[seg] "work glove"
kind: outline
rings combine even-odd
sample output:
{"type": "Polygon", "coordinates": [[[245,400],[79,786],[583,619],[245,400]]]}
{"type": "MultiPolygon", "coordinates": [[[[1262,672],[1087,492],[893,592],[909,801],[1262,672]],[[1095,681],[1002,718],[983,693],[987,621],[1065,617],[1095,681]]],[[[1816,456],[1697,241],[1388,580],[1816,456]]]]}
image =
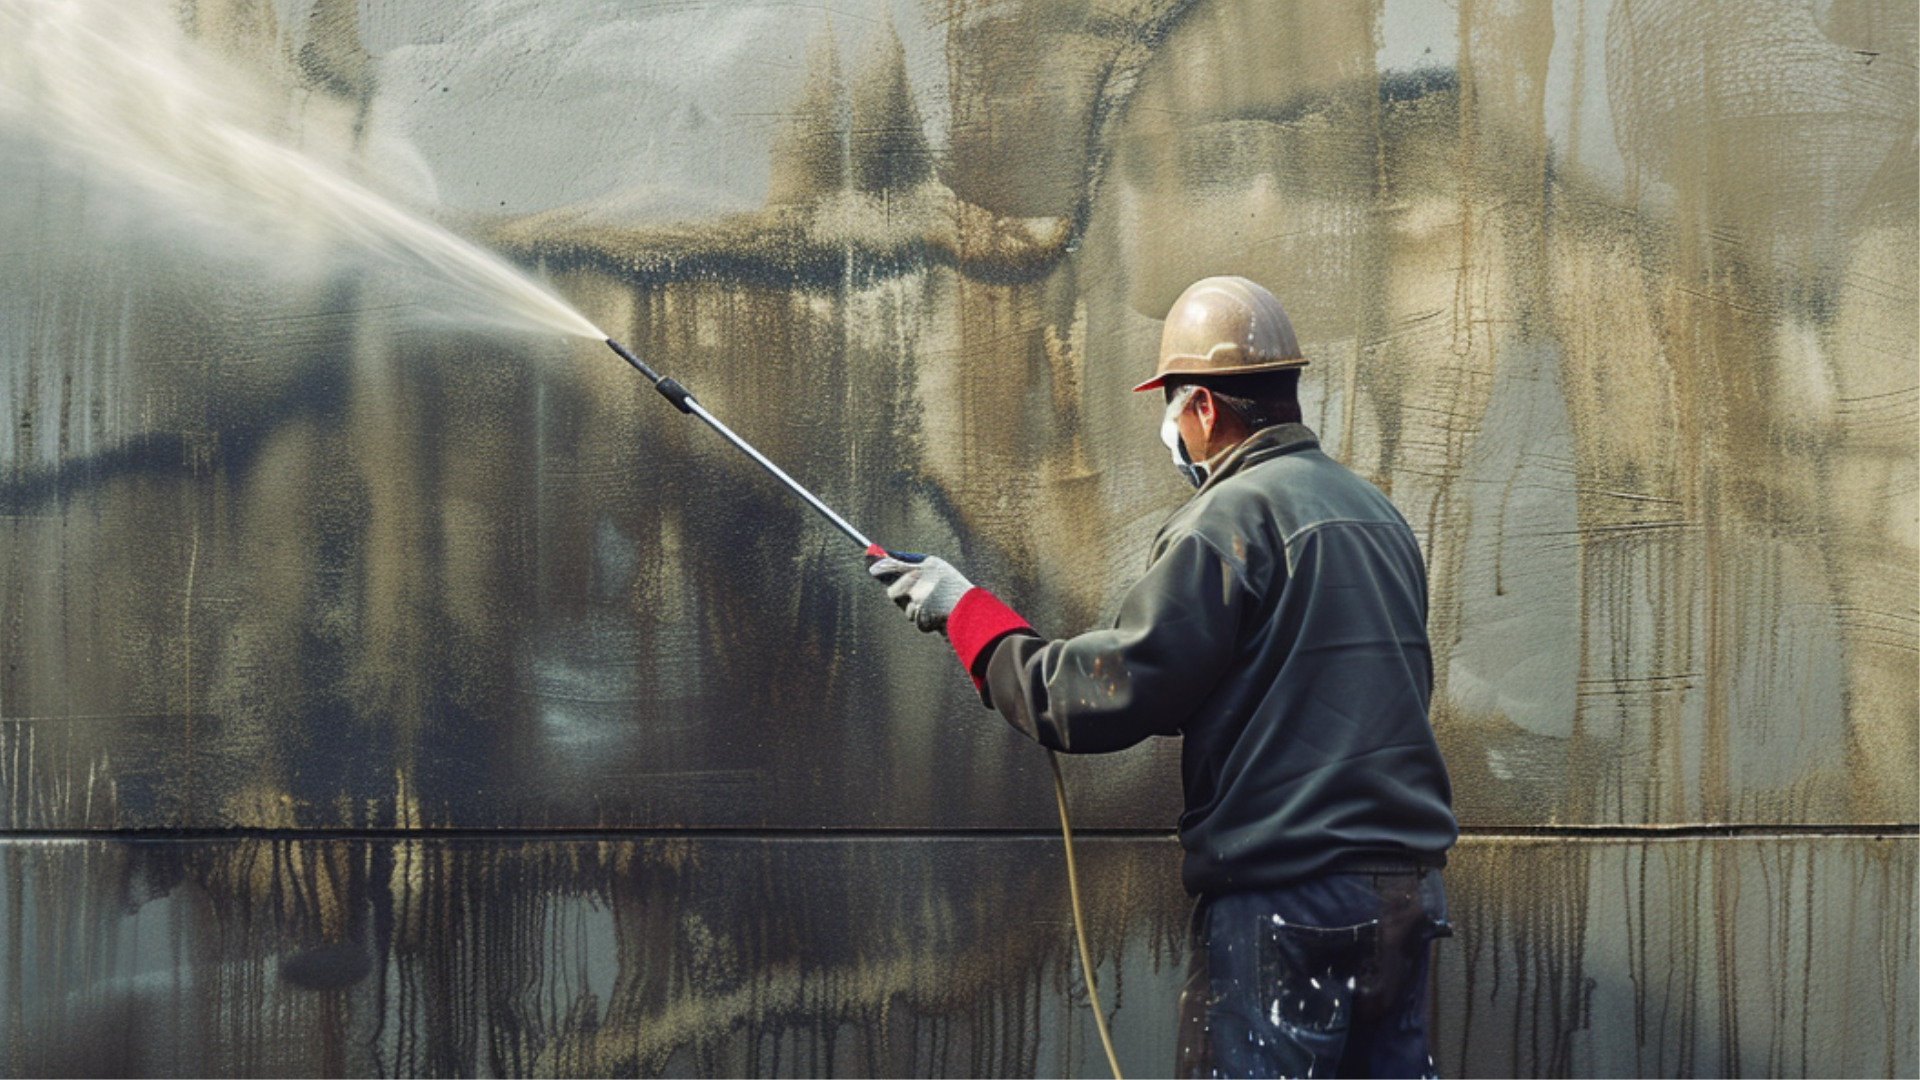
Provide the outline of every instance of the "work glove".
{"type": "Polygon", "coordinates": [[[904,610],[908,618],[923,632],[944,631],[949,616],[960,599],[974,586],[950,564],[936,556],[921,556],[904,559],[891,553],[872,561],[869,566],[869,574],[888,586],[888,596],[904,610]]]}

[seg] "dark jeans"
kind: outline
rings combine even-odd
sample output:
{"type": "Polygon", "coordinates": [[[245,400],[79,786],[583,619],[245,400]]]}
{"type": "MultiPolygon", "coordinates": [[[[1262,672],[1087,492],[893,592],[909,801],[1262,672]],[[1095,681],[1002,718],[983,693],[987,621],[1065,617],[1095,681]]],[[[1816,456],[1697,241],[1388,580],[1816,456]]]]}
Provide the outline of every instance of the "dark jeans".
{"type": "Polygon", "coordinates": [[[1439,871],[1410,871],[1393,873],[1337,872],[1273,890],[1202,897],[1193,912],[1190,971],[1182,998],[1178,1077],[1412,1077],[1433,1075],[1426,1030],[1426,989],[1431,941],[1449,934],[1439,871]]]}

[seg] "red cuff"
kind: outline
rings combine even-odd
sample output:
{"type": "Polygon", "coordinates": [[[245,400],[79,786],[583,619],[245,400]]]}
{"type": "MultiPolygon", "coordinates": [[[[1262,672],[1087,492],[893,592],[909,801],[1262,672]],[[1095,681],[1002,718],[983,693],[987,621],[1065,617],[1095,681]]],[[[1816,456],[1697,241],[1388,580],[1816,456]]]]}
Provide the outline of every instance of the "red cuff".
{"type": "Polygon", "coordinates": [[[947,637],[963,667],[978,689],[983,681],[975,666],[999,639],[1010,633],[1033,631],[1029,624],[988,591],[974,586],[963,595],[949,614],[946,624],[947,637]]]}

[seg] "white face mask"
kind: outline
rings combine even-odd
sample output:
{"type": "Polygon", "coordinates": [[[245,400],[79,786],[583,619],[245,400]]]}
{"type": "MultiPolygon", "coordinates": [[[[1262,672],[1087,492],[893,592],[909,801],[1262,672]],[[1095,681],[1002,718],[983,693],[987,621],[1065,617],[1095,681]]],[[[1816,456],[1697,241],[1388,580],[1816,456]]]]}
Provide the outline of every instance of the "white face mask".
{"type": "Polygon", "coordinates": [[[1205,463],[1195,464],[1188,455],[1180,434],[1178,419],[1198,388],[1196,384],[1190,384],[1179,389],[1168,403],[1161,428],[1161,438],[1170,450],[1174,464],[1184,477],[1197,489],[1205,483],[1210,469],[1205,463]]]}

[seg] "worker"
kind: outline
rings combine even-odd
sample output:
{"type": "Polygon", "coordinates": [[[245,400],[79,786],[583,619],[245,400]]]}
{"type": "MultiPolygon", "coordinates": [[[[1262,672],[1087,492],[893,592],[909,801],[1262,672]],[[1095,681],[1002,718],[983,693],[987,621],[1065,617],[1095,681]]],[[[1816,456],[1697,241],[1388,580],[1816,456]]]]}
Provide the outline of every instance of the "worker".
{"type": "Polygon", "coordinates": [[[1414,532],[1383,493],[1327,455],[1302,421],[1296,388],[1305,359],[1279,301],[1244,277],[1212,277],[1188,287],[1166,318],[1156,372],[1134,390],[1161,389],[1167,402],[1161,432],[1179,470],[1199,489],[1160,529],[1145,574],[1125,595],[1111,626],[1051,641],[942,558],[875,557],[869,569],[920,630],[943,632],[986,705],[1039,744],[1067,753],[1117,752],[1154,736],[1182,736],[1184,885],[1196,898],[1176,1076],[1409,1076],[1429,1073],[1425,994],[1431,941],[1448,933],[1440,870],[1457,835],[1448,776],[1427,715],[1432,682],[1424,563],[1414,532]]]}

